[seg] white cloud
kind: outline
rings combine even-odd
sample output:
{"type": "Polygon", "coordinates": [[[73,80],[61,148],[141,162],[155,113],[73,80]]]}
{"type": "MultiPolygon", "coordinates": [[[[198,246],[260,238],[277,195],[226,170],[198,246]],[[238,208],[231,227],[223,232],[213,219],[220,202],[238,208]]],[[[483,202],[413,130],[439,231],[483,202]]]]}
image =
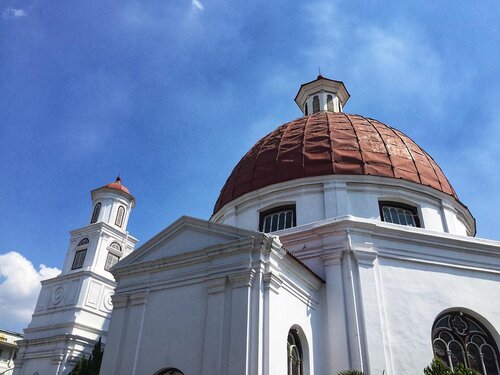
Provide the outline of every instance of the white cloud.
{"type": "Polygon", "coordinates": [[[53,268],[40,264],[38,272],[31,262],[18,252],[12,251],[5,254],[0,254],[0,307],[0,321],[3,322],[4,328],[9,328],[17,330],[26,326],[29,322],[34,309],[41,286],[40,281],[57,276],[61,272],[58,268],[53,268]]]}
{"type": "Polygon", "coordinates": [[[29,14],[23,9],[19,9],[8,7],[10,8],[5,9],[3,13],[3,18],[7,19],[23,17],[27,16],[29,14]]]}
{"type": "Polygon", "coordinates": [[[193,8],[195,8],[200,11],[203,11],[204,7],[202,3],[198,0],[192,0],[192,4],[193,8]]]}

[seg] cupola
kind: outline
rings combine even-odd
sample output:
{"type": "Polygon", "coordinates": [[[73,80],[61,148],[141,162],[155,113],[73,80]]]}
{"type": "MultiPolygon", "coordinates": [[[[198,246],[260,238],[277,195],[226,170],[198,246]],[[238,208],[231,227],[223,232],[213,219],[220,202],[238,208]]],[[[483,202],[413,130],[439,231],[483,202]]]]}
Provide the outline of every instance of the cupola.
{"type": "Polygon", "coordinates": [[[306,116],[319,112],[325,111],[334,112],[342,112],[344,107],[350,96],[343,82],[325,78],[319,74],[317,79],[308,83],[302,84],[295,98],[296,103],[304,114],[306,116]]]}
{"type": "Polygon", "coordinates": [[[120,177],[117,177],[115,181],[99,188],[92,190],[91,195],[93,203],[93,209],[90,221],[91,224],[98,222],[105,222],[115,227],[120,230],[125,231],[130,211],[135,205],[135,199],[130,193],[129,189],[123,185],[120,177]]]}

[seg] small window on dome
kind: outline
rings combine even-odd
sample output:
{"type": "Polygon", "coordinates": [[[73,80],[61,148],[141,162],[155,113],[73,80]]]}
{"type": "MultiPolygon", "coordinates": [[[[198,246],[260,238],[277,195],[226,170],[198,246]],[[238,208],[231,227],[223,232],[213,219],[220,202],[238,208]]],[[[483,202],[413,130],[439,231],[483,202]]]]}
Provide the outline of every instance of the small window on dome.
{"type": "Polygon", "coordinates": [[[122,250],[120,244],[116,242],[112,242],[109,246],[109,248],[110,248],[116,251],[121,252],[122,250]]]}
{"type": "Polygon", "coordinates": [[[316,113],[320,111],[320,103],[319,98],[317,95],[313,97],[313,113],[316,113]]]}
{"type": "Polygon", "coordinates": [[[306,102],[305,107],[305,114],[306,116],[309,114],[308,111],[309,113],[308,109],[308,105],[306,102]]]}
{"type": "Polygon", "coordinates": [[[260,213],[259,230],[262,232],[267,233],[289,228],[296,226],[296,214],[295,205],[288,205],[286,206],[282,206],[269,210],[260,213]]]}
{"type": "Polygon", "coordinates": [[[120,206],[117,211],[117,213],[115,221],[115,225],[119,226],[120,227],[122,226],[124,217],[125,209],[123,206],[120,206]]]}
{"type": "Polygon", "coordinates": [[[332,95],[328,95],[327,98],[327,107],[328,111],[334,111],[333,103],[333,99],[332,95]]]}
{"type": "Polygon", "coordinates": [[[379,202],[380,211],[381,219],[386,222],[402,225],[414,227],[420,227],[420,220],[417,211],[416,207],[396,202],[387,202],[379,202]]]}
{"type": "Polygon", "coordinates": [[[96,223],[98,219],[101,207],[101,203],[97,203],[94,207],[94,208],[91,220],[90,224],[95,223],[96,223]]]}

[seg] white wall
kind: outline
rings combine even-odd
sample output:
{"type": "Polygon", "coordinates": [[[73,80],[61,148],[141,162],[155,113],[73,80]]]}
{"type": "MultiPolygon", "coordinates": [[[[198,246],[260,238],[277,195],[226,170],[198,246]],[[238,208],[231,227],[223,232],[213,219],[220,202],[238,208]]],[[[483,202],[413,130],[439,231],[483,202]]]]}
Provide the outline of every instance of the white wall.
{"type": "Polygon", "coordinates": [[[251,230],[259,230],[259,213],[268,209],[282,205],[295,204],[297,215],[297,225],[302,225],[327,219],[349,215],[367,219],[380,220],[379,201],[390,201],[409,204],[417,209],[422,227],[433,231],[450,233],[462,235],[473,235],[475,231],[475,223],[473,218],[466,208],[452,197],[429,187],[398,179],[370,176],[350,176],[335,175],[319,177],[303,178],[269,186],[244,195],[227,204],[212,216],[210,220],[251,230]]]}

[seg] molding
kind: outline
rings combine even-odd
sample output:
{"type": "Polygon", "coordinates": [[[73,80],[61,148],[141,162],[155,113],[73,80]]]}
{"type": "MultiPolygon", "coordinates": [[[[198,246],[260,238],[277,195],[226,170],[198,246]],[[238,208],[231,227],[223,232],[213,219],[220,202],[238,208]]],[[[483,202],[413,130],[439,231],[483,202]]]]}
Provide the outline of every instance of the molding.
{"type": "Polygon", "coordinates": [[[147,302],[149,294],[149,290],[144,290],[146,291],[141,291],[129,294],[129,304],[132,305],[143,305],[147,304],[147,302]]]}
{"type": "Polygon", "coordinates": [[[280,275],[275,273],[276,272],[268,272],[263,274],[264,290],[267,291],[269,290],[276,294],[279,294],[279,290],[283,284],[283,280],[281,279],[280,275]]]}
{"type": "Polygon", "coordinates": [[[248,270],[228,275],[228,279],[233,289],[248,287],[252,287],[256,272],[256,271],[252,269],[248,269],[248,270]]]}
{"type": "Polygon", "coordinates": [[[215,278],[209,279],[206,282],[207,291],[208,295],[221,293],[225,292],[226,288],[226,277],[219,277],[215,278]]]}
{"type": "Polygon", "coordinates": [[[112,306],[113,304],[113,310],[117,310],[118,309],[127,307],[129,302],[129,295],[121,294],[115,294],[111,296],[112,306]]]}

